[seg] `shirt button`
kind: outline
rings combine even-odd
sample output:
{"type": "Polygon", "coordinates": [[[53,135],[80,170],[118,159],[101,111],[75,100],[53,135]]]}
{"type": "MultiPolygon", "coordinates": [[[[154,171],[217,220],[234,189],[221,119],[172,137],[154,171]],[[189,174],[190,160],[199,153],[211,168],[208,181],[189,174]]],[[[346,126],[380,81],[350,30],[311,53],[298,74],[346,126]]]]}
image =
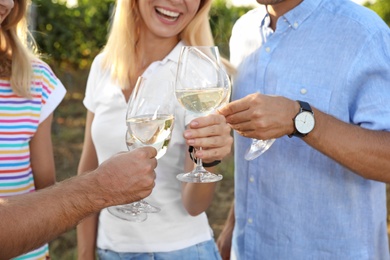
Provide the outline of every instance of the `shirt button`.
{"type": "Polygon", "coordinates": [[[299,24],[297,23],[299,22],[295,22],[293,25],[294,28],[297,28],[299,24]]]}
{"type": "Polygon", "coordinates": [[[252,184],[254,182],[254,178],[253,177],[249,177],[251,178],[249,179],[252,184]]]}
{"type": "Polygon", "coordinates": [[[268,53],[271,51],[270,47],[266,47],[265,51],[268,53]]]}
{"type": "Polygon", "coordinates": [[[304,95],[305,94],[307,93],[307,89],[303,88],[300,90],[300,93],[304,95]]]}
{"type": "Polygon", "coordinates": [[[248,220],[249,225],[250,224],[254,222],[253,221],[250,217],[248,220]]]}

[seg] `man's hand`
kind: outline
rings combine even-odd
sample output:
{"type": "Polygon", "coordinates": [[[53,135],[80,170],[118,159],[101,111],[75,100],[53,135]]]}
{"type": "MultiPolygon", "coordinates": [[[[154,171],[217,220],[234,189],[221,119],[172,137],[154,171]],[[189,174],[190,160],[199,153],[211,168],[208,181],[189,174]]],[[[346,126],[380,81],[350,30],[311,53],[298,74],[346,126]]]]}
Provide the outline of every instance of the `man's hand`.
{"type": "Polygon", "coordinates": [[[120,153],[112,157],[100,165],[96,171],[99,176],[97,179],[98,181],[98,187],[105,196],[103,197],[109,205],[113,205],[124,204],[140,200],[150,195],[155,184],[155,180],[156,176],[154,170],[157,165],[157,161],[155,157],[157,153],[155,148],[150,147],[142,147],[129,152],[120,153]]]}
{"type": "Polygon", "coordinates": [[[291,134],[294,130],[293,122],[292,120],[299,111],[299,104],[296,102],[280,96],[271,96],[255,93],[247,96],[241,99],[234,101],[219,109],[219,113],[225,116],[227,122],[235,130],[241,135],[246,137],[264,140],[280,137],[284,135],[291,134]]]}

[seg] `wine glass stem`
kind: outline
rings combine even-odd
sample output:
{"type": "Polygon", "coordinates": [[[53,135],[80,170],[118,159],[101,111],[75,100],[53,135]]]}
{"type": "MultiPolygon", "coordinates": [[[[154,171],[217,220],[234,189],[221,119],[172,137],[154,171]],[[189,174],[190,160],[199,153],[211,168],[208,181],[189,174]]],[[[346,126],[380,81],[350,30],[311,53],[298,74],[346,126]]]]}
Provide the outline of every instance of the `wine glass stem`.
{"type": "MultiPolygon", "coordinates": [[[[195,172],[197,176],[198,175],[201,180],[202,178],[205,170],[202,163],[202,159],[201,158],[197,158],[196,163],[196,169],[195,167],[194,172],[195,172]]],[[[202,147],[199,147],[199,150],[202,150],[202,147]]]]}

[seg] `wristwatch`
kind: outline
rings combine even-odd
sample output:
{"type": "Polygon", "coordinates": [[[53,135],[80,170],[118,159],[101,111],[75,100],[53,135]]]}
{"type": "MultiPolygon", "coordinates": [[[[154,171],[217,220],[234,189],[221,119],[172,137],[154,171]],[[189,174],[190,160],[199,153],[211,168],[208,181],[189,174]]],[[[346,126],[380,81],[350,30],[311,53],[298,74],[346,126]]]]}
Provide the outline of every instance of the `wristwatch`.
{"type": "Polygon", "coordinates": [[[287,136],[291,137],[294,136],[301,137],[301,138],[305,136],[313,130],[315,125],[315,121],[314,114],[309,103],[302,101],[297,100],[297,101],[300,105],[300,110],[297,115],[293,118],[294,125],[295,131],[291,134],[287,136]]]}

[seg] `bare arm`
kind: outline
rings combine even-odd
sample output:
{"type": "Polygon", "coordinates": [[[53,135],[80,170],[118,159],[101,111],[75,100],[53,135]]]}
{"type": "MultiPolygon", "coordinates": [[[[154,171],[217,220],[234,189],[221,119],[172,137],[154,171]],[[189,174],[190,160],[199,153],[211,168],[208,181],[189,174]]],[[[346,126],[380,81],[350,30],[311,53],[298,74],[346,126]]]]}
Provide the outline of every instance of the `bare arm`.
{"type": "Polygon", "coordinates": [[[225,223],[221,233],[218,238],[217,241],[217,245],[220,253],[223,260],[227,260],[230,259],[230,258],[232,243],[233,232],[235,224],[234,201],[233,201],[230,209],[228,217],[225,223]]]}
{"type": "MultiPolygon", "coordinates": [[[[97,229],[98,221],[98,213],[94,213],[96,214],[92,214],[83,220],[77,227],[77,241],[78,259],[88,260],[89,259],[91,260],[96,259],[95,253],[96,249],[97,229]]],[[[94,116],[94,114],[89,111],[87,113],[83,148],[78,168],[78,175],[88,172],[97,168],[98,166],[98,161],[94,145],[92,141],[91,132],[91,126],[94,116]]]]}
{"type": "Polygon", "coordinates": [[[358,126],[345,123],[331,116],[314,109],[316,121],[315,129],[307,136],[303,140],[314,148],[358,174],[366,178],[389,183],[390,181],[390,132],[368,130],[358,126]]]}
{"type": "MultiPolygon", "coordinates": [[[[215,190],[216,186],[216,183],[186,183],[182,182],[182,200],[183,204],[187,211],[190,215],[194,216],[198,215],[207,210],[207,208],[211,205],[215,190]]],[[[186,161],[186,171],[190,171],[194,168],[194,164],[187,152],[186,161]]],[[[207,170],[212,171],[213,167],[211,168],[207,168],[207,170]]]]}
{"type": "Polygon", "coordinates": [[[0,199],[0,250],[1,254],[0,259],[8,259],[24,253],[52,240],[60,234],[75,226],[80,220],[109,206],[134,202],[149,195],[154,187],[155,174],[154,170],[157,165],[156,150],[150,147],[143,147],[130,152],[117,154],[102,164],[94,171],[83,175],[74,177],[37,192],[0,199]]]}
{"type": "MultiPolygon", "coordinates": [[[[197,150],[195,156],[202,159],[206,163],[215,161],[216,160],[221,160],[230,153],[233,140],[231,133],[231,128],[227,125],[224,117],[220,115],[214,114],[208,116],[195,119],[190,123],[189,128],[185,131],[184,136],[187,140],[187,144],[196,147],[202,147],[202,150],[197,150]]],[[[195,216],[205,211],[211,204],[215,191],[216,183],[183,183],[182,196],[183,205],[191,215],[195,216]]],[[[194,166],[190,158],[188,153],[186,153],[186,170],[191,170],[194,166]]],[[[206,169],[212,172],[215,167],[211,167],[206,169]]]]}
{"type": "Polygon", "coordinates": [[[51,135],[51,128],[53,116],[52,114],[42,122],[39,126],[34,136],[30,141],[30,145],[31,165],[34,177],[35,188],[38,190],[49,186],[55,184],[55,167],[51,135]]]}

